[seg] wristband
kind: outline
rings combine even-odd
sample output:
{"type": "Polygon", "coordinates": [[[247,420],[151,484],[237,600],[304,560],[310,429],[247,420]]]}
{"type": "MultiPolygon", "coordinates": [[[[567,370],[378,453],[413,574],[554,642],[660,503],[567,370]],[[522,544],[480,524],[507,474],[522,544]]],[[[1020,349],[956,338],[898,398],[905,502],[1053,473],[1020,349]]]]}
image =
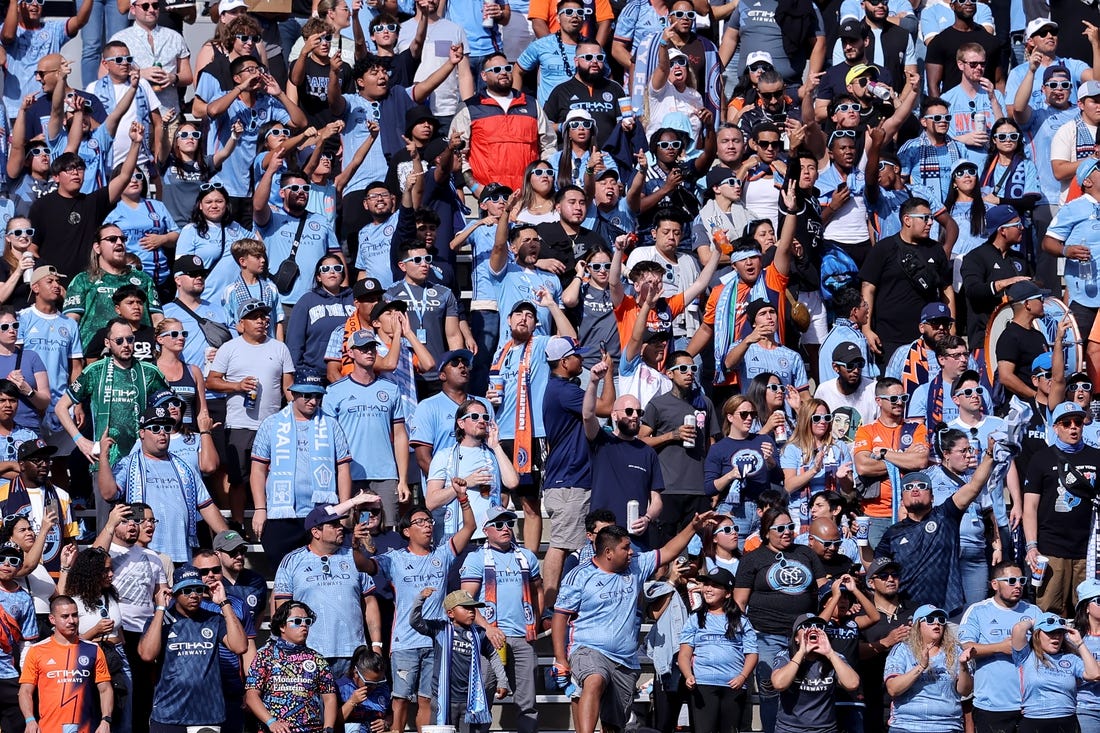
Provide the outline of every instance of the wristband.
{"type": "Polygon", "coordinates": [[[158,605],[156,606],[155,607],[155,612],[165,612],[166,610],[166,606],[162,605],[158,605]]]}
{"type": "Polygon", "coordinates": [[[60,568],[60,572],[68,572],[71,570],[71,566],[61,566],[60,568]]]}
{"type": "Polygon", "coordinates": [[[264,725],[269,728],[277,720],[274,716],[265,721],[264,725]]]}
{"type": "Polygon", "coordinates": [[[463,496],[458,499],[460,506],[464,507],[469,505],[470,501],[468,496],[463,496]]]}
{"type": "Polygon", "coordinates": [[[200,435],[212,435],[212,431],[200,431],[200,435]]]}
{"type": "Polygon", "coordinates": [[[228,605],[231,605],[231,602],[227,599],[220,602],[217,605],[221,608],[223,608],[228,605]]]}
{"type": "Polygon", "coordinates": [[[261,507],[259,508],[255,508],[254,511],[267,511],[267,508],[265,507],[261,507]]]}
{"type": "Polygon", "coordinates": [[[1026,550],[1037,549],[1038,545],[1036,541],[1026,542],[1025,548],[1026,550]]]}
{"type": "Polygon", "coordinates": [[[383,647],[383,643],[379,641],[375,641],[377,642],[372,642],[371,646],[374,647],[383,647]]]}
{"type": "Polygon", "coordinates": [[[25,718],[25,723],[29,723],[36,722],[36,719],[32,716],[30,716],[25,718]]]}

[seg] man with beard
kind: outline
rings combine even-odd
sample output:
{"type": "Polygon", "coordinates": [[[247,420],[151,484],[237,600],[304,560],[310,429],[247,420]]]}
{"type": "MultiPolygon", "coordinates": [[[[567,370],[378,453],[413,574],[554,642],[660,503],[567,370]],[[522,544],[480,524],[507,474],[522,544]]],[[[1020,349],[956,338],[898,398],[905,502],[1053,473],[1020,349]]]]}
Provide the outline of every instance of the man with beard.
{"type": "Polygon", "coordinates": [[[1012,659],[1011,630],[1015,623],[1025,617],[1036,619],[1040,614],[1040,609],[1022,598],[1029,577],[1015,561],[1005,560],[992,567],[990,584],[994,596],[969,606],[960,621],[959,640],[965,648],[972,649],[972,658],[977,660],[974,675],[974,723],[977,731],[1014,730],[1021,719],[1021,692],[1019,684],[1014,684],[1018,671],[1012,659]]]}
{"type": "Polygon", "coordinates": [[[1028,464],[1023,486],[1024,498],[1023,526],[1026,543],[1026,560],[1033,574],[1039,572],[1037,557],[1041,555],[1049,559],[1049,568],[1037,594],[1037,605],[1043,610],[1067,616],[1073,612],[1075,587],[1084,580],[1086,557],[1094,511],[1091,500],[1096,491],[1095,482],[1100,463],[1100,450],[1084,444],[1081,436],[1086,412],[1073,402],[1063,402],[1054,409],[1052,416],[1054,440],[1032,457],[1028,464]]]}
{"type": "MultiPolygon", "coordinates": [[[[661,494],[665,487],[657,452],[638,438],[644,411],[637,397],[630,395],[619,397],[614,403],[611,414],[614,432],[610,433],[600,428],[599,419],[596,415],[596,390],[590,386],[584,395],[583,418],[590,445],[592,472],[591,511],[605,509],[615,512],[616,523],[628,529],[637,545],[646,548],[652,546],[657,536],[650,533],[650,529],[660,515],[662,508],[661,494]],[[632,526],[628,525],[627,503],[632,500],[638,502],[638,520],[632,526]]],[[[601,367],[597,363],[592,372],[601,367]]]]}
{"type": "Polygon", "coordinates": [[[928,44],[926,58],[927,94],[937,95],[959,83],[963,73],[954,62],[957,50],[967,43],[976,43],[984,49],[988,64],[984,69],[984,76],[991,82],[1003,86],[1005,79],[1004,46],[1000,40],[976,22],[977,3],[966,0],[951,0],[950,6],[955,16],[954,23],[936,35],[928,44]]]}
{"type": "MultiPolygon", "coordinates": [[[[815,118],[822,123],[829,117],[828,110],[832,98],[846,93],[848,73],[859,66],[869,66],[876,71],[879,80],[889,84],[892,80],[891,72],[875,68],[872,61],[866,54],[866,50],[870,43],[870,30],[862,25],[857,18],[849,17],[839,26],[837,43],[842,59],[838,60],[835,49],[833,55],[833,65],[825,69],[816,93],[814,105],[815,118]]],[[[874,7],[881,7],[883,11],[888,11],[885,2],[874,7]]]]}
{"type": "Polygon", "coordinates": [[[540,258],[550,269],[559,275],[561,287],[566,288],[575,277],[576,263],[590,247],[607,243],[597,234],[582,226],[587,212],[587,196],[581,187],[570,184],[560,188],[555,195],[555,209],[559,215],[558,221],[539,224],[536,230],[541,239],[540,258]]]}
{"type": "MultiPolygon", "coordinates": [[[[964,484],[946,501],[934,507],[931,479],[924,471],[909,472],[901,478],[903,507],[907,516],[887,529],[874,550],[874,557],[888,557],[903,567],[901,581],[911,602],[921,604],[931,603],[953,615],[963,609],[964,600],[959,563],[960,521],[970,503],[979,495],[993,468],[991,439],[980,463],[968,482],[964,484]]],[[[865,563],[870,561],[871,549],[868,545],[862,551],[865,563]]]]}
{"type": "Polygon", "coordinates": [[[809,531],[806,543],[820,559],[828,574],[834,578],[838,578],[851,572],[853,559],[840,552],[842,540],[839,530],[834,520],[830,517],[820,517],[810,522],[809,531]]]}
{"type": "Polygon", "coordinates": [[[350,241],[355,243],[355,267],[360,273],[360,278],[367,277],[377,280],[385,290],[394,283],[392,255],[402,243],[412,240],[416,237],[414,186],[406,186],[401,196],[400,205],[395,208],[395,198],[384,181],[378,180],[367,184],[362,202],[367,218],[360,229],[350,237],[350,241]]]}
{"type": "Polygon", "coordinates": [[[457,131],[469,149],[467,179],[473,181],[474,192],[494,181],[517,191],[523,188],[525,167],[539,158],[548,159],[556,149],[557,138],[552,125],[541,107],[534,98],[522,92],[513,91],[512,65],[502,53],[494,52],[485,57],[481,78],[485,85],[485,93],[470,98],[460,107],[451,124],[451,131],[457,131]],[[499,99],[508,102],[505,107],[499,99]]]}
{"type": "MultiPolygon", "coordinates": [[[[543,241],[535,226],[522,223],[510,228],[509,217],[521,200],[518,191],[510,198],[504,213],[497,222],[496,235],[489,259],[490,278],[497,286],[497,301],[500,312],[509,311],[520,302],[538,303],[536,326],[538,335],[550,335],[551,312],[542,303],[542,293],[546,293],[554,303],[561,303],[562,286],[558,276],[540,266],[540,254],[543,241]]],[[[502,343],[506,335],[502,333],[499,338],[502,343]]]]}
{"type": "Polygon", "coordinates": [[[966,148],[949,136],[950,118],[947,102],[937,97],[927,96],[921,101],[919,118],[924,131],[917,137],[907,141],[900,146],[897,153],[902,172],[907,176],[913,187],[926,191],[929,199],[938,211],[952,189],[952,167],[955,161],[966,158],[966,148]]]}
{"type": "Polygon", "coordinates": [[[587,111],[595,121],[595,145],[601,149],[618,124],[620,113],[616,99],[627,95],[622,86],[604,74],[607,67],[605,51],[596,41],[583,40],[578,43],[573,61],[575,72],[569,79],[555,86],[545,101],[545,114],[550,121],[556,124],[563,124],[569,111],[576,109],[587,111]]]}
{"type": "Polygon", "coordinates": [[[983,48],[975,43],[966,43],[959,48],[955,56],[961,75],[958,85],[945,90],[941,96],[948,104],[952,122],[950,135],[966,146],[971,160],[978,161],[983,160],[988,151],[989,137],[993,121],[1004,117],[1005,101],[1000,92],[995,89],[992,82],[983,76],[983,70],[989,62],[983,48]],[[982,114],[985,121],[978,125],[977,114],[982,114]]]}
{"type": "Polygon", "coordinates": [[[472,395],[468,392],[473,354],[465,350],[454,350],[442,355],[439,362],[439,376],[441,389],[439,393],[419,402],[413,416],[407,422],[409,433],[409,444],[414,450],[417,463],[424,475],[427,475],[432,456],[437,453],[449,450],[456,444],[454,429],[458,408],[469,399],[477,399],[488,411],[491,405],[482,397],[472,395]]]}
{"type": "MultiPolygon", "coordinates": [[[[535,87],[535,71],[538,71],[537,96],[539,103],[545,106],[553,90],[573,77],[573,67],[576,63],[576,73],[580,75],[580,66],[574,57],[579,53],[578,46],[582,42],[584,24],[590,14],[582,0],[559,0],[556,10],[559,28],[556,33],[543,35],[529,44],[517,58],[517,81],[527,81],[527,88],[535,87]],[[529,75],[523,80],[523,74],[529,75]]],[[[612,97],[613,106],[617,97],[612,97]]],[[[597,49],[601,54],[603,49],[597,49]]]]}
{"type": "Polygon", "coordinates": [[[862,350],[854,342],[842,342],[832,349],[831,356],[830,372],[822,372],[819,377],[821,380],[813,397],[824,401],[834,410],[840,407],[850,407],[858,412],[864,424],[878,417],[878,408],[874,396],[875,380],[865,376],[869,364],[862,350]],[[837,375],[833,379],[825,380],[829,373],[837,375]]]}

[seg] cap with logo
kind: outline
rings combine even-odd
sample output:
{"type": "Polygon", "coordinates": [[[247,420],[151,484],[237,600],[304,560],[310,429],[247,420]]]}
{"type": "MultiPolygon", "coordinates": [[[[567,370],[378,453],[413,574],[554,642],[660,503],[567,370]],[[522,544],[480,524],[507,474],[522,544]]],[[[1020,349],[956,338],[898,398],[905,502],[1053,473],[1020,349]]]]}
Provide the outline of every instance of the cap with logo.
{"type": "Polygon", "coordinates": [[[1031,370],[1032,374],[1038,371],[1048,371],[1052,369],[1052,356],[1051,352],[1044,352],[1033,359],[1031,366],[1031,370]]]}
{"type": "Polygon", "coordinates": [[[245,547],[247,543],[241,535],[236,530],[223,530],[216,535],[213,541],[212,546],[213,550],[223,552],[231,552],[241,547],[245,547]]]}
{"type": "Polygon", "coordinates": [[[347,517],[347,514],[337,514],[333,512],[333,505],[318,505],[309,512],[304,521],[304,526],[307,532],[314,528],[337,520],[341,520],[347,517]]]}
{"type": "Polygon", "coordinates": [[[900,571],[900,565],[893,560],[887,557],[876,557],[870,564],[867,569],[867,576],[871,578],[875,577],[889,568],[892,568],[896,571],[900,571]]]}
{"type": "Polygon", "coordinates": [[[174,403],[181,408],[185,404],[184,400],[177,395],[172,389],[160,389],[148,398],[148,405],[153,406],[167,406],[174,403]]]}
{"type": "Polygon", "coordinates": [[[491,182],[481,189],[478,196],[478,202],[483,201],[491,197],[503,197],[505,200],[513,194],[512,190],[508,187],[502,184],[495,182],[491,182]]]}
{"type": "Polygon", "coordinates": [[[1041,299],[1050,295],[1051,291],[1040,288],[1031,280],[1027,280],[1014,283],[1007,288],[1006,293],[1011,303],[1020,303],[1034,299],[1041,299]]]}
{"type": "Polygon", "coordinates": [[[50,445],[45,441],[40,438],[25,441],[20,444],[17,450],[17,460],[22,461],[38,455],[52,456],[57,452],[58,448],[50,445]]]}
{"type": "Polygon", "coordinates": [[[294,379],[289,391],[293,393],[306,394],[323,394],[326,392],[323,374],[318,371],[308,368],[303,368],[296,371],[294,379]]]}
{"type": "Polygon", "coordinates": [[[736,174],[729,168],[725,166],[716,166],[708,171],[706,177],[706,185],[708,190],[716,187],[720,185],[725,181],[731,178],[736,179],[736,174]]]}
{"type": "Polygon", "coordinates": [[[861,22],[856,18],[849,16],[841,21],[837,34],[840,39],[847,40],[862,40],[864,37],[864,28],[861,22]]]}
{"type": "Polygon", "coordinates": [[[834,363],[840,363],[847,364],[858,359],[865,359],[865,356],[861,349],[853,342],[843,342],[835,347],[832,354],[832,359],[834,363]]]}
{"type": "Polygon", "coordinates": [[[924,306],[920,315],[920,323],[926,323],[935,320],[948,320],[953,321],[954,319],[951,314],[950,310],[946,304],[939,302],[934,302],[924,306]]]}
{"type": "Polygon", "coordinates": [[[174,575],[174,582],[171,593],[176,594],[186,589],[197,587],[202,588],[205,592],[206,587],[199,572],[193,565],[185,564],[178,569],[174,575]]]}
{"type": "Polygon", "coordinates": [[[140,427],[143,428],[153,425],[174,425],[176,421],[172,418],[168,408],[165,406],[151,406],[145,410],[140,421],[140,427]]]}
{"type": "Polygon", "coordinates": [[[196,255],[184,255],[176,258],[173,267],[173,275],[191,275],[204,274],[209,271],[201,258],[196,255]]]}
{"type": "Polygon", "coordinates": [[[850,85],[859,78],[866,74],[872,74],[876,79],[879,74],[879,70],[877,66],[870,64],[857,64],[848,71],[845,77],[845,81],[846,85],[850,85]]]}
{"type": "Polygon", "coordinates": [[[774,61],[772,55],[766,51],[755,51],[748,54],[745,60],[746,69],[760,63],[764,63],[774,67],[774,61]]]}
{"type": "Polygon", "coordinates": [[[465,359],[468,366],[473,364],[474,356],[471,351],[464,349],[456,349],[444,353],[440,358],[437,363],[440,368],[458,359],[465,359]]]}
{"type": "Polygon", "coordinates": [[[525,311],[532,313],[537,317],[538,313],[536,305],[530,301],[526,300],[521,300],[514,304],[509,312],[509,316],[525,311]]]}
{"type": "Polygon", "coordinates": [[[947,613],[942,609],[932,604],[923,604],[915,610],[912,617],[912,621],[915,623],[919,621],[922,621],[934,615],[939,615],[947,617],[947,613]]]}
{"type": "Polygon", "coordinates": [[[1033,627],[1034,630],[1049,633],[1060,631],[1065,631],[1067,627],[1065,620],[1059,616],[1051,613],[1047,613],[1042,615],[1035,623],[1033,627]]]}
{"type": "Polygon", "coordinates": [[[50,276],[55,276],[60,279],[65,279],[68,277],[61,273],[52,265],[42,265],[35,268],[31,274],[29,284],[32,285],[50,276]]]}
{"type": "Polygon", "coordinates": [[[1056,32],[1059,26],[1058,23],[1053,21],[1049,18],[1041,18],[1033,18],[1026,26],[1025,33],[1025,38],[1030,38],[1045,28],[1053,28],[1056,32]]]}
{"type": "Polygon", "coordinates": [[[1076,592],[1078,599],[1078,607],[1095,599],[1100,599],[1100,580],[1089,578],[1077,585],[1076,592]]]}
{"type": "Polygon", "coordinates": [[[486,512],[483,524],[484,526],[496,521],[509,520],[517,520],[517,514],[510,509],[500,506],[491,506],[486,512]]]}
{"type": "Polygon", "coordinates": [[[925,471],[913,471],[903,475],[900,480],[902,487],[919,482],[924,482],[930,489],[932,482],[930,477],[925,471]]]}
{"type": "Polygon", "coordinates": [[[1059,404],[1054,410],[1052,414],[1051,422],[1055,424],[1064,417],[1069,416],[1079,416],[1083,417],[1086,411],[1080,406],[1074,402],[1065,401],[1059,404]]]}
{"type": "Polygon", "coordinates": [[[372,320],[378,320],[382,315],[388,311],[393,310],[403,313],[407,313],[408,309],[408,304],[403,300],[398,299],[389,301],[380,301],[373,309],[371,315],[372,320]]]}
{"type": "Polygon", "coordinates": [[[381,298],[385,291],[382,287],[377,279],[371,277],[367,277],[363,279],[356,281],[353,287],[353,296],[355,300],[363,300],[381,298]]]}
{"type": "Polygon", "coordinates": [[[1059,64],[1052,64],[1044,70],[1042,77],[1042,81],[1044,84],[1050,81],[1056,74],[1064,74],[1067,78],[1067,80],[1072,79],[1072,74],[1066,66],[1059,64]]]}
{"type": "Polygon", "coordinates": [[[993,230],[998,229],[1015,220],[1020,220],[1019,214],[1015,208],[1006,204],[1000,204],[990,208],[986,213],[986,225],[988,230],[993,230]]]}
{"type": "Polygon", "coordinates": [[[1083,159],[1079,162],[1076,170],[1075,177],[1078,186],[1083,186],[1088,177],[1100,166],[1100,159],[1093,157],[1088,157],[1083,159]]]}
{"type": "Polygon", "coordinates": [[[1100,81],[1090,80],[1081,84],[1078,89],[1078,99],[1081,100],[1089,97],[1100,96],[1100,81]]]}
{"type": "Polygon", "coordinates": [[[548,362],[558,361],[572,355],[584,355],[588,353],[589,349],[579,346],[575,339],[567,337],[557,336],[550,339],[547,343],[545,349],[545,355],[548,362]]]}
{"type": "Polygon", "coordinates": [[[372,329],[359,329],[351,334],[349,341],[350,348],[362,348],[372,344],[379,345],[382,343],[378,338],[376,332],[372,329]]]}
{"type": "Polygon", "coordinates": [[[697,580],[702,583],[728,589],[733,589],[736,578],[726,568],[718,568],[705,575],[698,575],[697,580]]]}

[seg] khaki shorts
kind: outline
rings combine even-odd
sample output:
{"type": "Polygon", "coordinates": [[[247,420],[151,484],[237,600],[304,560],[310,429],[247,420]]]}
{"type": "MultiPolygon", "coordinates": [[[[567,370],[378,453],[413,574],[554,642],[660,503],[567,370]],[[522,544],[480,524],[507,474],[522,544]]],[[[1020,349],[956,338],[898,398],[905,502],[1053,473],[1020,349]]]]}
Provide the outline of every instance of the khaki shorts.
{"type": "Polygon", "coordinates": [[[640,670],[630,669],[611,660],[596,650],[586,647],[579,647],[569,659],[573,677],[583,689],[584,679],[595,674],[603,678],[605,683],[600,708],[600,717],[603,724],[622,730],[628,721],[630,712],[636,693],[636,687],[640,674],[640,670]]]}
{"type": "Polygon", "coordinates": [[[550,521],[549,546],[552,548],[561,549],[572,552],[580,548],[586,540],[584,522],[590,507],[590,491],[586,489],[559,487],[544,490],[542,502],[550,521]]]}

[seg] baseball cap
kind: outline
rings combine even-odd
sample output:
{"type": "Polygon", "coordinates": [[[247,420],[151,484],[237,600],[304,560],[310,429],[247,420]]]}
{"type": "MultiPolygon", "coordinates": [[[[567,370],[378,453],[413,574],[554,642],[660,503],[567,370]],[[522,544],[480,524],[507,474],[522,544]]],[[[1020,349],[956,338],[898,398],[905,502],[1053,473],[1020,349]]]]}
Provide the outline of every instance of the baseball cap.
{"type": "Polygon", "coordinates": [[[1078,99],[1082,99],[1095,96],[1100,96],[1100,81],[1092,80],[1081,84],[1078,89],[1078,99]]]}
{"type": "Polygon", "coordinates": [[[324,394],[326,391],[322,374],[316,370],[305,368],[296,371],[294,381],[291,386],[289,391],[293,393],[308,394],[324,394]]]}
{"type": "Polygon", "coordinates": [[[510,509],[500,506],[491,506],[486,512],[483,525],[487,525],[493,522],[503,520],[514,520],[518,518],[518,515],[510,509]]]}
{"type": "Polygon", "coordinates": [[[384,290],[377,279],[370,277],[356,281],[353,287],[353,296],[355,300],[364,300],[370,298],[379,298],[383,296],[384,290]]]}
{"type": "Polygon", "coordinates": [[[917,608],[912,617],[912,621],[915,623],[926,619],[933,615],[941,615],[946,618],[948,615],[944,610],[932,604],[924,604],[917,608]]]}
{"type": "Polygon", "coordinates": [[[485,604],[474,599],[467,590],[457,590],[448,594],[445,598],[443,604],[445,611],[450,611],[459,606],[473,608],[483,608],[485,604]]]}
{"type": "Polygon", "coordinates": [[[686,58],[686,54],[674,47],[669,47],[668,52],[670,63],[673,58],[686,58]]]}
{"type": "Polygon", "coordinates": [[[858,359],[865,359],[865,355],[857,345],[851,342],[843,342],[835,347],[832,353],[832,358],[833,362],[846,364],[858,359]]]}
{"type": "Polygon", "coordinates": [[[1040,370],[1052,370],[1052,356],[1051,352],[1046,352],[1034,358],[1031,364],[1031,372],[1033,373],[1040,370]]]}
{"type": "Polygon", "coordinates": [[[49,456],[53,455],[58,451],[57,447],[50,445],[40,438],[33,440],[27,440],[20,444],[17,450],[17,459],[20,461],[26,460],[31,457],[42,454],[49,456]]]}
{"type": "Polygon", "coordinates": [[[1050,295],[1049,290],[1039,288],[1032,280],[1027,280],[1015,283],[1008,287],[1006,291],[1008,298],[1011,303],[1020,303],[1031,299],[1044,298],[1050,295]]]}
{"type": "Polygon", "coordinates": [[[1085,580],[1076,587],[1076,592],[1078,599],[1078,606],[1093,599],[1100,598],[1100,581],[1090,578],[1085,580]]]}
{"type": "Polygon", "coordinates": [[[375,331],[371,329],[360,329],[351,334],[349,341],[350,348],[361,348],[371,344],[377,345],[383,343],[378,339],[375,331]]]}
{"type": "Polygon", "coordinates": [[[247,543],[237,531],[233,530],[223,530],[216,535],[213,541],[212,547],[214,551],[231,552],[236,549],[247,545],[247,543]]]}
{"type": "Polygon", "coordinates": [[[272,308],[259,299],[252,298],[244,301],[238,306],[237,315],[237,320],[243,320],[252,316],[258,313],[270,313],[272,308]]]}
{"type": "Polygon", "coordinates": [[[52,275],[62,279],[67,278],[67,276],[57,271],[56,267],[52,265],[43,265],[38,267],[37,267],[32,271],[29,284],[32,285],[41,280],[52,275]]]}
{"type": "Polygon", "coordinates": [[[571,355],[583,355],[588,353],[589,349],[579,346],[573,338],[557,336],[549,340],[545,348],[545,352],[546,360],[550,362],[558,361],[571,355]]]}
{"type": "Polygon", "coordinates": [[[1088,177],[1100,164],[1100,159],[1093,157],[1089,157],[1080,161],[1077,167],[1075,175],[1076,181],[1080,187],[1088,177]]]}
{"type": "Polygon", "coordinates": [[[819,626],[823,629],[827,626],[827,622],[822,618],[812,613],[807,612],[798,615],[794,620],[792,627],[792,632],[796,632],[803,627],[811,625],[819,626]]]}
{"type": "Polygon", "coordinates": [[[845,77],[845,84],[851,84],[857,79],[865,74],[870,73],[877,77],[879,73],[878,67],[871,64],[857,64],[848,71],[845,77]]]}
{"type": "Polygon", "coordinates": [[[716,166],[708,171],[706,177],[706,186],[708,190],[713,188],[721,184],[726,180],[732,178],[737,179],[736,174],[729,168],[725,166],[716,166]]]}
{"type": "Polygon", "coordinates": [[[1057,30],[1060,25],[1049,18],[1035,18],[1027,24],[1025,31],[1025,38],[1030,38],[1044,28],[1051,27],[1057,30]]]}
{"type": "Polygon", "coordinates": [[[248,7],[247,3],[243,0],[224,0],[221,2],[217,3],[217,8],[219,13],[225,12],[237,9],[247,9],[248,7]]]}
{"type": "Polygon", "coordinates": [[[838,29],[838,37],[845,40],[861,40],[864,36],[864,29],[860,21],[853,17],[847,17],[841,23],[838,29]]]}
{"type": "Polygon", "coordinates": [[[920,322],[924,323],[936,320],[954,320],[947,305],[941,302],[935,302],[925,305],[921,312],[920,318],[920,322]]]}
{"type": "Polygon", "coordinates": [[[872,578],[889,568],[900,571],[900,565],[889,557],[876,557],[869,565],[867,571],[867,576],[872,578]]]}
{"type": "Polygon", "coordinates": [[[389,301],[380,301],[373,309],[371,315],[372,320],[377,320],[386,312],[390,310],[396,310],[402,313],[407,313],[408,309],[407,303],[402,300],[398,299],[389,301]]]}
{"type": "Polygon", "coordinates": [[[178,569],[174,576],[175,580],[172,589],[173,594],[178,593],[188,588],[197,587],[201,588],[205,591],[206,587],[199,572],[193,565],[185,564],[178,569]]]}
{"type": "Polygon", "coordinates": [[[1014,207],[1004,204],[1000,204],[990,208],[986,213],[986,222],[987,228],[991,230],[1000,228],[1012,221],[1020,219],[1020,216],[1014,207]]]}
{"type": "Polygon", "coordinates": [[[208,270],[200,257],[196,255],[185,255],[177,257],[173,266],[173,275],[188,275],[205,274],[208,270]]]}
{"type": "Polygon", "coordinates": [[[568,112],[564,121],[566,123],[572,120],[587,120],[595,122],[592,116],[587,110],[574,108],[568,112]]]}
{"type": "Polygon", "coordinates": [[[900,482],[903,488],[910,483],[923,482],[931,489],[932,482],[928,474],[923,471],[913,471],[902,476],[900,482]]]}
{"type": "Polygon", "coordinates": [[[347,514],[337,514],[332,511],[333,505],[325,504],[314,507],[309,513],[304,521],[304,526],[307,531],[318,526],[337,520],[341,520],[347,517],[347,514]]]}
{"type": "Polygon", "coordinates": [[[643,342],[647,344],[660,340],[670,341],[673,337],[671,331],[667,329],[648,329],[643,338],[643,342]]]}
{"type": "Polygon", "coordinates": [[[1054,409],[1051,420],[1052,423],[1056,423],[1063,417],[1071,415],[1079,415],[1084,416],[1085,412],[1082,407],[1073,402],[1066,401],[1061,403],[1054,409]]]}
{"type": "Polygon", "coordinates": [[[1063,74],[1068,78],[1072,79],[1072,75],[1068,68],[1060,64],[1052,64],[1044,70],[1042,78],[1043,83],[1050,81],[1053,76],[1057,74],[1063,74]]]}
{"type": "Polygon", "coordinates": [[[696,579],[700,582],[728,589],[732,589],[735,581],[734,575],[724,568],[718,568],[706,575],[699,575],[696,579]]]}
{"type": "Polygon", "coordinates": [[[151,425],[174,425],[176,421],[171,416],[166,406],[151,406],[143,413],[139,427],[144,428],[151,425]]]}
{"type": "Polygon", "coordinates": [[[171,389],[160,389],[148,398],[148,406],[165,406],[174,402],[181,407],[186,403],[171,389]]]}
{"type": "Polygon", "coordinates": [[[469,366],[473,364],[474,356],[471,351],[464,349],[456,349],[444,353],[436,363],[440,368],[459,358],[464,358],[469,366]]]}
{"type": "Polygon", "coordinates": [[[508,187],[502,184],[496,182],[492,182],[483,187],[478,196],[478,202],[483,201],[491,197],[497,197],[501,196],[506,199],[512,195],[513,191],[508,187]]]}
{"type": "Polygon", "coordinates": [[[595,175],[595,180],[601,180],[605,178],[613,175],[616,179],[620,179],[620,175],[617,169],[613,167],[604,167],[600,172],[595,175]]]}
{"type": "Polygon", "coordinates": [[[772,55],[766,51],[755,51],[748,54],[745,61],[745,66],[750,67],[759,63],[765,63],[774,67],[774,63],[772,55]]]}
{"type": "Polygon", "coordinates": [[[526,300],[521,300],[513,305],[513,306],[509,312],[509,316],[522,311],[527,311],[533,314],[537,317],[538,314],[536,305],[530,301],[526,300]]]}
{"type": "Polygon", "coordinates": [[[1064,619],[1057,615],[1048,613],[1041,616],[1034,624],[1033,629],[1037,631],[1043,631],[1049,633],[1060,631],[1065,631],[1067,627],[1064,619]]]}

